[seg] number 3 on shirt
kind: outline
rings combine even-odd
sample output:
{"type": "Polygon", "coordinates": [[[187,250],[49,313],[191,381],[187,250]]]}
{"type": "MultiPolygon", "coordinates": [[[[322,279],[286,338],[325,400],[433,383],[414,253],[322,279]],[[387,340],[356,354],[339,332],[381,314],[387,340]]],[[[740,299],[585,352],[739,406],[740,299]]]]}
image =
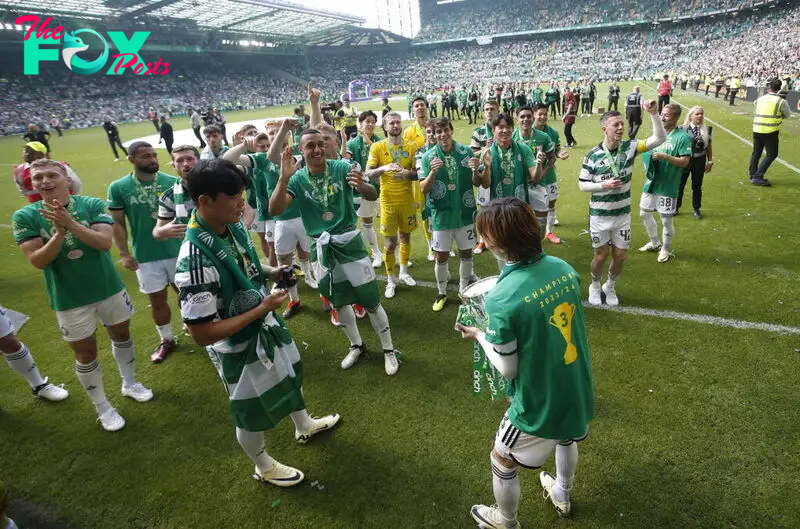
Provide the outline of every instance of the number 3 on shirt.
{"type": "Polygon", "coordinates": [[[577,348],[571,341],[571,333],[572,319],[576,309],[574,304],[564,302],[555,307],[553,314],[549,319],[549,323],[558,329],[566,343],[564,355],[564,363],[568,365],[577,360],[577,348]]]}

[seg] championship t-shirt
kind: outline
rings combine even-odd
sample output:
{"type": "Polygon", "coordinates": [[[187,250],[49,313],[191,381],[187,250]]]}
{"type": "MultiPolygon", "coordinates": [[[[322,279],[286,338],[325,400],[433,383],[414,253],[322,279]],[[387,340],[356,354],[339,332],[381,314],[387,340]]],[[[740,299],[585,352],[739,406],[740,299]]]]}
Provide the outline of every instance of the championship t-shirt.
{"type": "Polygon", "coordinates": [[[167,259],[176,259],[180,248],[181,241],[177,239],[157,240],[151,235],[156,223],[160,196],[178,182],[178,178],[159,171],[151,182],[140,181],[133,173],[129,174],[111,183],[108,188],[108,195],[107,206],[109,210],[123,210],[127,218],[131,235],[134,258],[140,263],[144,263],[167,259]]]}
{"type": "MultiPolygon", "coordinates": [[[[664,160],[657,160],[647,159],[646,164],[646,178],[643,188],[643,192],[673,198],[678,197],[683,169],[664,160]]],[[[667,134],[665,142],[650,152],[661,152],[676,157],[691,156],[692,139],[682,128],[675,128],[667,134]]]]}
{"type": "Polygon", "coordinates": [[[292,176],[288,185],[288,192],[298,204],[306,231],[309,236],[316,238],[326,231],[333,235],[349,232],[356,228],[357,217],[353,202],[353,191],[346,179],[350,169],[350,164],[345,161],[335,160],[327,160],[325,173],[319,175],[309,174],[308,167],[303,168],[292,176]]]}
{"type": "MultiPolygon", "coordinates": [[[[61,248],[55,260],[45,268],[44,273],[46,286],[51,308],[58,311],[64,311],[99,302],[121,291],[124,287],[119,275],[114,267],[109,251],[101,251],[85,244],[68,231],[61,248]]],[[[53,225],[40,214],[44,202],[39,201],[16,211],[13,216],[13,233],[16,243],[19,244],[38,237],[46,244],[55,233],[53,225]]],[[[98,198],[83,196],[72,196],[66,207],[71,216],[84,226],[89,227],[95,224],[104,224],[113,225],[113,219],[106,211],[104,201],[98,198]]]]}
{"type": "Polygon", "coordinates": [[[487,295],[485,307],[488,318],[486,338],[499,355],[518,354],[518,375],[510,383],[509,394],[513,398],[507,413],[511,423],[521,431],[542,438],[561,440],[581,438],[586,434],[587,425],[593,416],[594,397],[589,348],[582,309],[579,274],[563,260],[542,253],[533,261],[505,265],[494,289],[487,295]]]}

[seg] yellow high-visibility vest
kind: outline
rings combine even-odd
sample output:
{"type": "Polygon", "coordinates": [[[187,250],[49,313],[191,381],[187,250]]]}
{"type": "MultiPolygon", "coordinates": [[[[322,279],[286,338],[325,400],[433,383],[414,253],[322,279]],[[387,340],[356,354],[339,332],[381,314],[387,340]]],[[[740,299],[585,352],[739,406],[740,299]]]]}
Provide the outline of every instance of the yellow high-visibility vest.
{"type": "Polygon", "coordinates": [[[731,81],[731,87],[732,89],[736,89],[738,90],[741,86],[741,81],[737,78],[733,78],[731,81]]]}
{"type": "Polygon", "coordinates": [[[767,134],[779,131],[783,119],[781,111],[781,106],[784,100],[775,94],[767,94],[757,99],[755,103],[755,114],[753,122],[753,132],[767,134]]]}

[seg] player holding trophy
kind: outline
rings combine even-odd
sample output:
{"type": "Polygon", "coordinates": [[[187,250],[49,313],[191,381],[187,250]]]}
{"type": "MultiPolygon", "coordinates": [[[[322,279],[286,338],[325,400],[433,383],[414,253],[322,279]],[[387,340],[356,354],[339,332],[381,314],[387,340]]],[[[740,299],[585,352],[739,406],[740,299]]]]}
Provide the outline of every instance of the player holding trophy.
{"type": "Polygon", "coordinates": [[[544,254],[541,249],[541,235],[532,208],[516,197],[504,197],[492,201],[477,213],[476,227],[491,252],[506,262],[496,285],[486,297],[485,310],[488,322],[486,332],[459,324],[455,327],[466,339],[479,341],[487,357],[502,375],[510,380],[511,405],[501,421],[490,457],[496,506],[474,505],[470,513],[481,528],[508,529],[518,528],[517,516],[520,494],[517,467],[540,468],[555,450],[556,476],[541,471],[540,480],[546,499],[550,498],[560,516],[567,516],[570,511],[570,496],[578,461],[577,442],[586,438],[588,423],[593,417],[593,387],[588,345],[581,302],[579,276],[573,268],[561,259],[544,254]]]}

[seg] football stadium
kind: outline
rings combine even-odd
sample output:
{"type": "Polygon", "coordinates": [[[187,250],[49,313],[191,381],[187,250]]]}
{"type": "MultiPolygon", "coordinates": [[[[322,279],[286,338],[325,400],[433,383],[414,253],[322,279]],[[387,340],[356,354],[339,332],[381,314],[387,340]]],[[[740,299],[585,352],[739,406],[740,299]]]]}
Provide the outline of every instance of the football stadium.
{"type": "Polygon", "coordinates": [[[31,0],[0,1],[0,312],[0,529],[334,528],[800,528],[800,236],[796,221],[800,192],[800,4],[797,0],[489,0],[63,0],[49,5],[31,0]]]}

